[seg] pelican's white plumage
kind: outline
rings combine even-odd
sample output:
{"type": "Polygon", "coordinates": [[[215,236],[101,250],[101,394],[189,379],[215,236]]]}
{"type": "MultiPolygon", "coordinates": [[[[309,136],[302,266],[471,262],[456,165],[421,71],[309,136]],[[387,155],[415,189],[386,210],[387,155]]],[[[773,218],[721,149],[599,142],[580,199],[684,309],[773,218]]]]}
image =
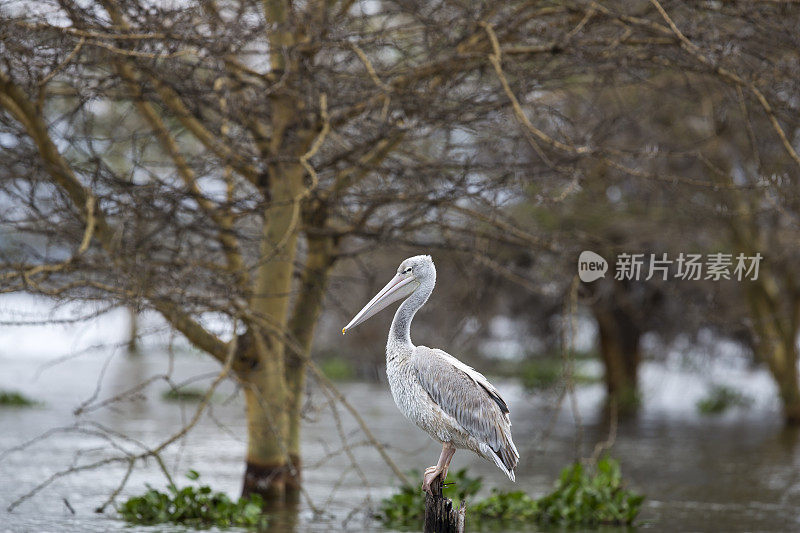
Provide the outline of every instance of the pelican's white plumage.
{"type": "Polygon", "coordinates": [[[365,306],[343,330],[351,329],[393,302],[405,298],[395,314],[390,330],[386,350],[388,379],[392,395],[399,409],[412,421],[444,446],[437,466],[427,469],[422,488],[430,491],[430,482],[441,473],[444,479],[455,449],[468,449],[493,462],[514,481],[519,455],[512,439],[508,405],[483,375],[444,351],[423,346],[414,346],[410,338],[410,324],[416,311],[423,306],[433,291],[436,279],[436,272],[431,256],[423,255],[409,258],[402,262],[395,277],[365,306]]]}

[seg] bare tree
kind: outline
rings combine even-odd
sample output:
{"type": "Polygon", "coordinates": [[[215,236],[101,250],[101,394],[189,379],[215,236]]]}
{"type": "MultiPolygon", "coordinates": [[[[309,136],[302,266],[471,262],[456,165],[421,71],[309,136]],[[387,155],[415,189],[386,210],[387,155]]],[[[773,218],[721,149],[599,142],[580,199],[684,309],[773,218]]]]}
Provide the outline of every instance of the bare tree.
{"type": "Polygon", "coordinates": [[[2,11],[4,67],[0,73],[1,134],[8,147],[2,155],[4,220],[16,244],[4,248],[3,291],[30,291],[60,299],[97,300],[155,310],[195,345],[224,364],[232,342],[207,326],[211,316],[244,323],[231,368],[244,389],[248,421],[248,448],[243,493],[259,492],[276,502],[296,495],[300,485],[300,418],[309,349],[332,265],[367,243],[460,224],[472,200],[485,203],[499,190],[510,188],[514,176],[471,159],[476,131],[497,120],[506,99],[492,87],[481,87],[475,78],[486,65],[487,36],[476,20],[511,20],[531,8],[523,5],[501,11],[444,4],[432,6],[388,3],[378,7],[349,3],[205,2],[168,9],[133,1],[10,6],[2,11]],[[348,249],[341,248],[345,236],[356,238],[348,249]],[[461,211],[445,215],[458,201],[461,211]]]}
{"type": "Polygon", "coordinates": [[[698,84],[713,82],[741,94],[768,124],[769,147],[777,147],[793,180],[800,160],[790,140],[796,65],[796,6],[770,3],[724,5],[557,3],[364,2],[212,1],[165,7],[143,1],[33,2],[0,7],[0,116],[2,221],[15,244],[3,248],[2,291],[27,291],[62,299],[95,300],[155,310],[194,345],[224,363],[235,345],[231,369],[245,390],[248,422],[247,467],[242,492],[258,492],[277,502],[295,496],[300,486],[300,416],[310,346],[333,265],[379,242],[435,245],[447,242],[454,250],[490,250],[486,242],[555,250],[539,227],[525,232],[499,209],[535,183],[540,196],[556,204],[604,167],[612,180],[698,185],[667,167],[653,168],[651,153],[638,137],[621,146],[607,132],[623,125],[586,119],[599,89],[654,82],[663,74],[694,70],[698,84]],[[244,331],[234,340],[208,326],[211,316],[243,324],[244,331]],[[759,81],[770,66],[781,76],[779,86],[759,81]],[[758,60],[776,39],[784,45],[758,60]],[[714,24],[718,31],[702,32],[702,22],[714,24]],[[742,48],[729,55],[730,41],[742,48]]]}
{"type": "Polygon", "coordinates": [[[619,406],[636,396],[641,337],[646,330],[669,336],[709,327],[738,339],[745,338],[776,378],[787,421],[794,423],[798,393],[795,285],[790,265],[796,261],[797,245],[791,236],[797,224],[797,183],[800,166],[797,149],[798,37],[794,29],[800,19],[797,6],[780,2],[771,5],[693,4],[651,1],[628,6],[594,3],[573,8],[584,16],[567,36],[581,39],[580,54],[573,50],[573,41],[553,41],[550,50],[559,52],[542,69],[530,71],[528,94],[512,88],[508,80],[518,80],[531,63],[497,49],[490,60],[529,146],[519,154],[538,170],[536,183],[524,190],[527,199],[505,210],[512,221],[549,244],[551,269],[538,249],[516,267],[494,269],[523,286],[535,288],[558,280],[558,291],[567,299],[578,253],[587,248],[612,258],[619,252],[659,252],[674,258],[681,252],[770,254],[758,280],[736,284],[699,282],[661,283],[657,280],[632,283],[600,282],[583,288],[584,301],[596,317],[608,392],[619,406]],[[585,71],[566,80],[553,73],[582,63],[585,71]]]}

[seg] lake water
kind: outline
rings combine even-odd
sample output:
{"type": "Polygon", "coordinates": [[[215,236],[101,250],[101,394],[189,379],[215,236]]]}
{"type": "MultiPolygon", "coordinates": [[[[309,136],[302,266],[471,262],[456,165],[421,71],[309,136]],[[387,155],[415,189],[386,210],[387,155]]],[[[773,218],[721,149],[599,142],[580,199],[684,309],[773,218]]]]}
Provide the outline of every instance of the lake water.
{"type": "MultiPolygon", "coordinates": [[[[640,417],[620,425],[612,453],[620,462],[630,485],[648,496],[640,518],[640,528],[655,531],[800,531],[800,445],[797,432],[783,430],[773,390],[766,373],[747,369],[710,367],[701,377],[678,364],[647,363],[642,380],[647,401],[640,417]],[[695,413],[694,403],[710,382],[723,379],[754,397],[754,405],[717,417],[703,417],[695,413]]],[[[35,408],[0,408],[0,532],[187,531],[178,527],[127,527],[110,508],[104,515],[92,512],[118,485],[126,469],[118,464],[62,477],[9,513],[5,508],[50,475],[71,466],[91,463],[115,453],[109,443],[93,432],[94,423],[152,446],[171,435],[192,415],[196,405],[168,403],[160,397],[169,385],[156,379],[138,398],[75,416],[74,410],[86,402],[91,406],[153,376],[169,373],[176,382],[195,376],[203,377],[196,385],[209,384],[218,365],[199,355],[181,351],[171,360],[161,352],[132,357],[102,349],[49,366],[46,358],[14,353],[13,345],[4,345],[0,354],[0,389],[20,390],[43,403],[35,408]],[[54,428],[64,428],[19,451],[13,448],[54,428]]],[[[323,394],[312,390],[304,435],[305,484],[309,500],[301,505],[295,531],[384,531],[369,516],[380,499],[392,493],[398,482],[376,452],[368,446],[353,419],[340,407],[345,436],[366,475],[366,484],[342,451],[341,439],[323,394]],[[324,510],[317,516],[311,508],[324,510]]],[[[515,485],[490,463],[461,450],[455,455],[452,468],[469,467],[471,473],[484,476],[484,489],[523,489],[538,497],[550,488],[559,471],[577,455],[589,456],[596,442],[607,439],[607,428],[598,415],[603,390],[598,384],[579,388],[576,398],[583,429],[577,432],[568,400],[558,409],[556,393],[529,393],[513,381],[498,381],[497,385],[511,405],[514,437],[522,457],[515,485]]],[[[189,435],[165,453],[166,464],[179,481],[190,468],[201,472],[201,481],[236,497],[243,469],[244,425],[242,401],[233,384],[227,381],[216,394],[211,408],[189,435]]],[[[440,447],[398,413],[385,384],[345,383],[338,385],[402,469],[423,468],[436,462],[440,447]]],[[[121,496],[142,493],[146,483],[162,488],[165,482],[154,462],[137,466],[121,496]]],[[[127,450],[138,449],[135,441],[117,441],[127,450]]]]}

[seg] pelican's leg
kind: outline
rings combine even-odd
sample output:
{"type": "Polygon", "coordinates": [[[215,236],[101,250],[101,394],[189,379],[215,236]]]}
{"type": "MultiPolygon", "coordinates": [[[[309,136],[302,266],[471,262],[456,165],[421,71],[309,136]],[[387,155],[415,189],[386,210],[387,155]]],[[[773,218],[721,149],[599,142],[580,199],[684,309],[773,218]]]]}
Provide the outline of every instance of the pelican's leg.
{"type": "Polygon", "coordinates": [[[444,465],[443,466],[442,479],[443,483],[446,479],[450,463],[454,454],[456,451],[456,447],[451,443],[446,443],[442,446],[447,446],[447,453],[445,459],[444,465]]]}
{"type": "Polygon", "coordinates": [[[446,477],[448,468],[451,460],[456,450],[455,446],[448,442],[442,444],[442,451],[437,465],[426,468],[423,480],[422,489],[430,493],[431,489],[430,485],[437,476],[442,475],[442,482],[446,477]]]}

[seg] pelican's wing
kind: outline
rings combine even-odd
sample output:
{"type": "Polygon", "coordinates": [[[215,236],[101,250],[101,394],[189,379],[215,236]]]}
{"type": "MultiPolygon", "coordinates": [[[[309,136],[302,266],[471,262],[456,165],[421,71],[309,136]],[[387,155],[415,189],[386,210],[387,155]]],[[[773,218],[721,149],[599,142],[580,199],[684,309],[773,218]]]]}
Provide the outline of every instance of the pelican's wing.
{"type": "Polygon", "coordinates": [[[508,407],[495,387],[491,385],[483,375],[454,357],[441,350],[418,346],[414,351],[412,362],[420,384],[438,406],[458,424],[468,434],[477,440],[484,456],[493,461],[514,481],[514,471],[519,459],[519,454],[512,440],[508,407]]]}

